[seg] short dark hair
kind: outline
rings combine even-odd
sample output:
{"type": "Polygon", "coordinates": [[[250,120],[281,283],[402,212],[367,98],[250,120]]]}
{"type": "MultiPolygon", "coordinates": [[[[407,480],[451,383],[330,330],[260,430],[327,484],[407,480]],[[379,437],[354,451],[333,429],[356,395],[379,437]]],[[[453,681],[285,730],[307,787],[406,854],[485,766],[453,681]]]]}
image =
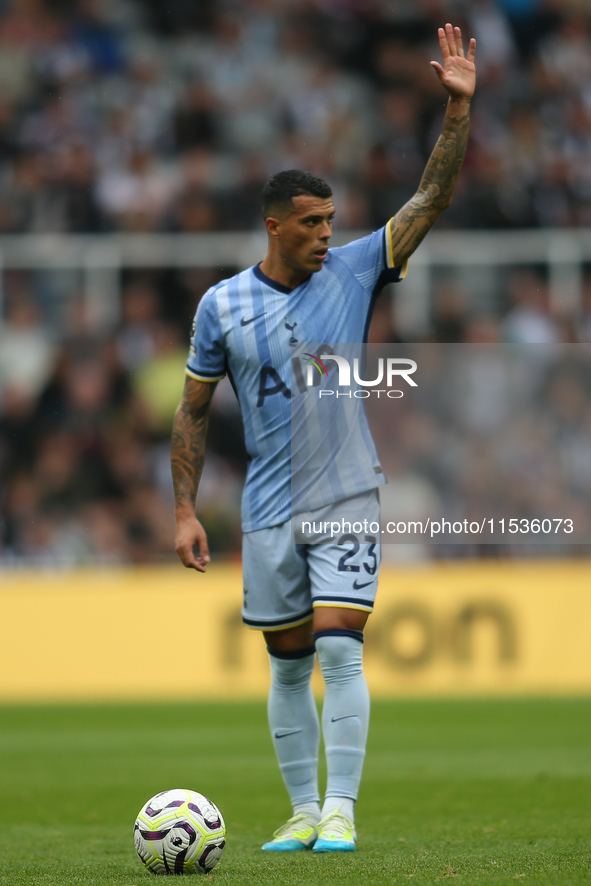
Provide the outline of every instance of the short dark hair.
{"type": "Polygon", "coordinates": [[[326,199],[332,196],[332,190],[326,182],[313,174],[300,170],[286,170],[276,174],[264,185],[261,196],[261,206],[263,215],[265,219],[275,211],[289,210],[293,208],[292,198],[302,194],[326,199]]]}

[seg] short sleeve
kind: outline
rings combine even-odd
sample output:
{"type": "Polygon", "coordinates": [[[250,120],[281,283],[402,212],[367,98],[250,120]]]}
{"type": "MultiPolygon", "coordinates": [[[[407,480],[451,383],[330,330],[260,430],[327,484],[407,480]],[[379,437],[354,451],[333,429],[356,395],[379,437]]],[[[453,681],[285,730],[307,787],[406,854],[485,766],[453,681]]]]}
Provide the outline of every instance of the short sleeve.
{"type": "Polygon", "coordinates": [[[202,298],[197,309],[193,323],[190,348],[186,371],[187,375],[199,381],[213,382],[221,380],[226,374],[226,356],[223,336],[216,301],[213,293],[210,289],[202,298]]]}
{"type": "Polygon", "coordinates": [[[354,274],[367,291],[372,292],[376,286],[399,281],[406,276],[408,261],[404,262],[401,266],[396,266],[394,262],[392,242],[391,219],[386,225],[373,233],[350,243],[342,247],[331,249],[339,258],[348,264],[354,274]]]}

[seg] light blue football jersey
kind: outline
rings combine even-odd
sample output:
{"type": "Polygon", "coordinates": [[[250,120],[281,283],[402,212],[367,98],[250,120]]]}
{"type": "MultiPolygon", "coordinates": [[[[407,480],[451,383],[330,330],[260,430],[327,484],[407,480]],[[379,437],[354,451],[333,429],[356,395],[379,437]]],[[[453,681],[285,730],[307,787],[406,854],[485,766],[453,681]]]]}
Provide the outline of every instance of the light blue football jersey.
{"type": "MultiPolygon", "coordinates": [[[[375,300],[383,287],[404,277],[407,265],[395,268],[392,255],[391,226],[390,221],[384,227],[365,237],[338,248],[330,248],[322,268],[292,290],[268,278],[257,265],[215,285],[201,299],[195,317],[186,374],[200,381],[215,382],[228,375],[236,393],[242,414],[249,463],[242,502],[242,530],[248,532],[284,523],[291,515],[291,363],[293,354],[302,342],[353,343],[366,341],[375,300]]],[[[335,502],[386,483],[383,474],[371,471],[360,489],[340,478],[331,492],[335,502]]],[[[376,460],[375,451],[368,458],[376,460]]]]}

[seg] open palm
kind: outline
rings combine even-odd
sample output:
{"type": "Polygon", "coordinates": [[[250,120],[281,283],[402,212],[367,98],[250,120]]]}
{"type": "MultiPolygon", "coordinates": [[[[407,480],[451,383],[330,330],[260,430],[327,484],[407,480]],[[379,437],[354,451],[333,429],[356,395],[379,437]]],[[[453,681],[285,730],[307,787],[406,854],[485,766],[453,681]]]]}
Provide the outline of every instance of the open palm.
{"type": "Polygon", "coordinates": [[[430,63],[435,70],[442,85],[453,98],[470,98],[474,92],[476,80],[476,70],[474,62],[476,43],[475,39],[470,40],[467,58],[464,54],[461,31],[459,27],[454,28],[448,23],[445,27],[438,30],[439,41],[443,59],[443,67],[439,63],[434,61],[430,63]]]}

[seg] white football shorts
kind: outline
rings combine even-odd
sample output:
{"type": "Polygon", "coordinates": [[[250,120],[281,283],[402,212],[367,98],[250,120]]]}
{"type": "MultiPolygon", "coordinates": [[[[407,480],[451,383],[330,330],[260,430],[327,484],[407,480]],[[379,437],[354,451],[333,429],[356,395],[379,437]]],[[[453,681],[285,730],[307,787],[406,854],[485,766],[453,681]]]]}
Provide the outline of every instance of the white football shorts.
{"type": "MultiPolygon", "coordinates": [[[[243,567],[244,591],[242,615],[245,626],[261,630],[278,630],[295,626],[311,619],[315,607],[321,606],[358,609],[371,612],[375,600],[381,555],[379,534],[363,531],[359,533],[345,531],[334,536],[334,542],[311,544],[293,544],[291,520],[279,525],[243,534],[243,567]]],[[[353,516],[360,513],[369,518],[368,523],[379,523],[379,495],[376,488],[339,503],[339,517],[348,512],[353,516]]],[[[311,514],[318,522],[334,518],[334,506],[330,505],[311,514]]]]}

